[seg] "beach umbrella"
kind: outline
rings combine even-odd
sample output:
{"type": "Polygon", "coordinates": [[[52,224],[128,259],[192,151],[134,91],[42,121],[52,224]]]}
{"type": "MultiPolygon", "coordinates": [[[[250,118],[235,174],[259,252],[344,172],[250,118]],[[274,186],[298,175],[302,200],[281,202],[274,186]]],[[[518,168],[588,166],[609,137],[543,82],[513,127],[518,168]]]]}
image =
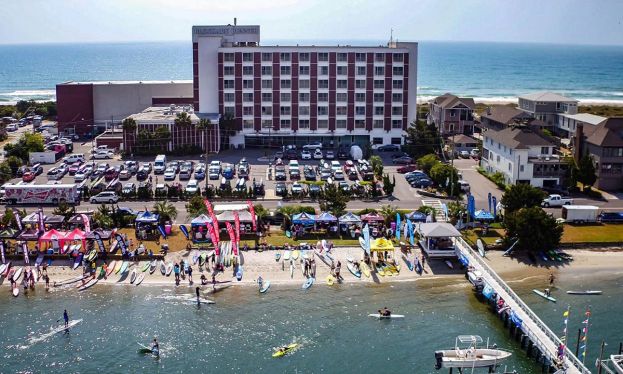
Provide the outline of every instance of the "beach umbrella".
{"type": "Polygon", "coordinates": [[[400,240],[401,234],[400,228],[401,226],[401,218],[399,213],[396,213],[396,236],[397,240],[400,240]]]}

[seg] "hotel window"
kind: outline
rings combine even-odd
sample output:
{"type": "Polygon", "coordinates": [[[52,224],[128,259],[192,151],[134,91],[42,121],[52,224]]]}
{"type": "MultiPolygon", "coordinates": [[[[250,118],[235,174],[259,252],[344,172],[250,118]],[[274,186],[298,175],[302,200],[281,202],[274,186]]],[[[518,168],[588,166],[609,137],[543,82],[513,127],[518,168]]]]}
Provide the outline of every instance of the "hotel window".
{"type": "Polygon", "coordinates": [[[322,53],[318,53],[318,61],[328,61],[328,53],[324,52],[322,53]]]}
{"type": "Polygon", "coordinates": [[[280,87],[283,89],[290,89],[291,87],[291,80],[287,79],[288,80],[283,80],[283,78],[280,82],[280,87]]]}
{"type": "Polygon", "coordinates": [[[235,107],[233,106],[225,106],[224,109],[224,113],[225,115],[229,115],[234,116],[235,114],[235,107]]]}
{"type": "Polygon", "coordinates": [[[224,88],[227,89],[233,89],[235,87],[234,84],[234,80],[224,80],[224,88]]]}
{"type": "Polygon", "coordinates": [[[384,126],[384,121],[382,120],[373,120],[373,128],[378,129],[382,129],[384,126]]]}
{"type": "Polygon", "coordinates": [[[347,127],[347,121],[345,120],[336,120],[336,129],[346,129],[347,127]]]}
{"type": "Polygon", "coordinates": [[[384,113],[384,107],[382,106],[375,106],[374,109],[374,115],[383,115],[384,113]]]}
{"type": "Polygon", "coordinates": [[[345,106],[337,106],[336,109],[336,115],[347,115],[347,107],[345,106]]]}
{"type": "Polygon", "coordinates": [[[340,89],[346,89],[347,87],[347,80],[337,80],[337,88],[340,89]]]}
{"type": "Polygon", "coordinates": [[[395,129],[402,129],[402,120],[392,120],[392,128],[395,129]]]}
{"type": "Polygon", "coordinates": [[[261,127],[264,128],[271,128],[273,127],[272,120],[262,120],[261,123],[261,127]]]}
{"type": "Polygon", "coordinates": [[[290,102],[291,100],[291,94],[289,93],[280,93],[280,101],[283,102],[290,102]]]}
{"type": "Polygon", "coordinates": [[[403,112],[402,107],[392,107],[392,115],[395,116],[402,116],[403,112]]]}
{"type": "Polygon", "coordinates": [[[272,89],[273,85],[273,84],[272,80],[262,80],[262,89],[272,89]]]}
{"type": "Polygon", "coordinates": [[[289,106],[281,106],[280,109],[280,115],[291,115],[291,107],[289,106]]]}
{"type": "Polygon", "coordinates": [[[290,75],[291,73],[291,67],[289,66],[282,66],[281,65],[280,70],[281,75],[290,75]]]}
{"type": "Polygon", "coordinates": [[[337,53],[336,57],[337,61],[342,62],[346,62],[347,60],[347,53],[337,53]]]}
{"type": "Polygon", "coordinates": [[[317,128],[320,129],[328,129],[328,120],[318,120],[317,123],[317,128]]]}
{"type": "Polygon", "coordinates": [[[280,53],[280,60],[282,61],[289,62],[291,60],[291,56],[290,53],[280,53]]]}
{"type": "Polygon", "coordinates": [[[326,106],[318,106],[317,109],[317,114],[321,116],[325,116],[328,115],[328,107],[326,106]]]}
{"type": "Polygon", "coordinates": [[[261,95],[261,101],[264,102],[272,102],[272,93],[263,92],[261,95]]]}
{"type": "Polygon", "coordinates": [[[280,120],[280,128],[283,129],[290,129],[291,127],[291,120],[287,119],[284,119],[280,120]]]}
{"type": "Polygon", "coordinates": [[[355,58],[357,63],[358,62],[366,62],[366,53],[356,53],[355,58]]]}
{"type": "Polygon", "coordinates": [[[224,66],[224,75],[234,75],[234,66],[224,66]]]}
{"type": "Polygon", "coordinates": [[[235,100],[235,96],[234,93],[224,93],[224,101],[227,102],[233,102],[235,100]]]}
{"type": "Polygon", "coordinates": [[[355,120],[355,128],[358,129],[365,129],[365,121],[363,120],[355,120]]]}
{"type": "Polygon", "coordinates": [[[365,115],[365,106],[356,106],[355,109],[355,115],[365,115]]]}
{"type": "Polygon", "coordinates": [[[253,129],[254,127],[254,121],[252,120],[245,120],[244,119],[243,124],[244,129],[253,129]]]}
{"type": "Polygon", "coordinates": [[[234,54],[235,53],[224,53],[224,61],[227,62],[231,62],[235,61],[234,54]]]}
{"type": "Polygon", "coordinates": [[[384,87],[384,80],[380,79],[382,80],[374,80],[374,88],[377,89],[383,89],[384,87]]]}
{"type": "Polygon", "coordinates": [[[243,109],[243,115],[246,116],[253,116],[254,112],[254,107],[252,106],[244,106],[243,109]]]}
{"type": "Polygon", "coordinates": [[[395,76],[402,76],[403,74],[403,67],[394,66],[392,70],[392,75],[395,76]]]}
{"type": "Polygon", "coordinates": [[[384,67],[382,66],[375,66],[374,69],[374,75],[379,76],[381,76],[385,74],[384,67]]]}
{"type": "Polygon", "coordinates": [[[253,75],[253,66],[243,66],[243,75],[253,75]]]}
{"type": "Polygon", "coordinates": [[[326,93],[318,93],[318,102],[328,102],[328,93],[324,92],[326,93]]]}
{"type": "Polygon", "coordinates": [[[393,93],[392,96],[392,102],[402,102],[403,100],[403,98],[402,93],[393,93]]]}
{"type": "Polygon", "coordinates": [[[402,139],[398,137],[399,138],[391,138],[391,144],[397,145],[401,145],[402,143],[402,139]]]}
{"type": "Polygon", "coordinates": [[[347,75],[347,66],[337,66],[336,71],[337,71],[337,75],[347,75]]]}
{"type": "Polygon", "coordinates": [[[393,56],[393,61],[396,62],[403,62],[403,54],[401,53],[394,53],[393,56]]]}
{"type": "Polygon", "coordinates": [[[262,54],[262,61],[265,62],[272,62],[272,53],[269,53],[265,52],[263,53],[262,54]]]}
{"type": "Polygon", "coordinates": [[[272,66],[261,66],[261,74],[264,75],[272,75],[272,66]]]}
{"type": "Polygon", "coordinates": [[[310,60],[310,56],[309,53],[299,53],[299,61],[304,62],[308,62],[310,60]]]}
{"type": "Polygon", "coordinates": [[[310,94],[308,93],[299,93],[299,101],[302,102],[309,102],[310,100],[310,94]]]}
{"type": "Polygon", "coordinates": [[[361,76],[365,76],[366,74],[366,67],[364,66],[357,66],[356,69],[356,75],[361,76]]]}
{"type": "Polygon", "coordinates": [[[372,144],[377,145],[382,145],[383,143],[383,138],[378,137],[374,137],[372,140],[372,144]]]}
{"type": "Polygon", "coordinates": [[[336,93],[336,101],[339,102],[346,102],[347,100],[347,93],[336,93]]]}
{"type": "Polygon", "coordinates": [[[243,80],[243,88],[252,89],[254,86],[254,81],[252,80],[243,80]]]}
{"type": "Polygon", "coordinates": [[[374,93],[373,97],[373,101],[378,103],[379,102],[384,102],[384,94],[382,93],[374,93]]]}
{"type": "Polygon", "coordinates": [[[375,61],[378,62],[384,62],[385,60],[385,53],[376,53],[375,56],[375,61]]]}
{"type": "Polygon", "coordinates": [[[310,107],[308,106],[300,106],[299,109],[299,115],[309,115],[310,111],[310,107]]]}
{"type": "Polygon", "coordinates": [[[299,88],[302,89],[309,89],[310,87],[310,80],[299,80],[299,88]]]}
{"type": "Polygon", "coordinates": [[[403,87],[403,81],[401,80],[394,80],[393,79],[392,84],[393,89],[402,89],[403,87]]]}
{"type": "Polygon", "coordinates": [[[329,87],[329,81],[325,79],[320,79],[322,80],[318,80],[318,88],[321,89],[328,89],[329,87]]]}
{"type": "Polygon", "coordinates": [[[364,79],[359,79],[355,81],[356,87],[358,89],[365,89],[366,87],[366,80],[364,79]]]}
{"type": "Polygon", "coordinates": [[[253,54],[251,53],[245,53],[247,52],[243,53],[243,61],[246,62],[253,62],[253,54]]]}
{"type": "Polygon", "coordinates": [[[310,73],[310,68],[309,66],[305,66],[301,65],[303,66],[299,66],[299,74],[302,75],[308,76],[310,73]]]}
{"type": "Polygon", "coordinates": [[[299,120],[299,128],[302,129],[309,129],[309,120],[299,120]]]}
{"type": "Polygon", "coordinates": [[[319,70],[318,75],[328,75],[329,71],[328,66],[319,66],[319,70]]]}
{"type": "Polygon", "coordinates": [[[261,109],[261,114],[264,115],[272,115],[272,106],[262,106],[261,109]]]}
{"type": "Polygon", "coordinates": [[[366,97],[365,93],[356,93],[355,96],[355,101],[358,102],[364,102],[366,101],[366,97]]]}

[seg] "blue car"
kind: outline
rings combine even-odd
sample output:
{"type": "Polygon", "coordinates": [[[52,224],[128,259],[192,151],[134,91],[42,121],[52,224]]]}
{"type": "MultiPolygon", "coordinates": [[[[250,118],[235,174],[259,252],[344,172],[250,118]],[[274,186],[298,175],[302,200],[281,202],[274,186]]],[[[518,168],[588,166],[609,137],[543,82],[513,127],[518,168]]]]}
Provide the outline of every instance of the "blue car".
{"type": "Polygon", "coordinates": [[[194,174],[196,180],[202,180],[206,177],[205,168],[196,168],[194,174]]]}
{"type": "Polygon", "coordinates": [[[223,177],[227,179],[233,179],[235,173],[233,167],[229,166],[227,166],[223,169],[222,173],[223,177]]]}

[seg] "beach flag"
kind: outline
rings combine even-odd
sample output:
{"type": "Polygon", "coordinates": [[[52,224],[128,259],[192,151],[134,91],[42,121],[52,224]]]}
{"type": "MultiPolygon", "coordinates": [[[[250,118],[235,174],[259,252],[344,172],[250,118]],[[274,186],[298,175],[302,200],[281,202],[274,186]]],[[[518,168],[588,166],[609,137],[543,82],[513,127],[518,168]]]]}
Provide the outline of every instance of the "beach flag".
{"type": "Polygon", "coordinates": [[[497,199],[494,195],[492,198],[493,212],[494,221],[496,219],[497,211],[497,199]]]}
{"type": "Polygon", "coordinates": [[[42,209],[40,206],[38,213],[38,229],[40,233],[41,233],[45,232],[44,219],[44,214],[42,209]]]}
{"type": "Polygon", "coordinates": [[[561,358],[565,356],[566,345],[567,341],[568,329],[567,330],[568,324],[568,319],[570,312],[570,306],[569,304],[567,308],[563,313],[563,318],[564,316],[563,323],[563,335],[561,339],[562,344],[560,345],[558,355],[559,353],[559,358],[561,358]]]}
{"type": "Polygon", "coordinates": [[[211,224],[207,224],[207,227],[210,238],[212,242],[215,247],[216,251],[218,251],[218,239],[215,234],[213,226],[211,224]]]}
{"type": "Polygon", "coordinates": [[[24,254],[24,261],[26,265],[29,265],[29,255],[27,243],[24,241],[22,244],[22,246],[24,254]]]}
{"type": "MultiPolygon", "coordinates": [[[[99,233],[95,231],[94,236],[95,240],[99,248],[100,252],[105,252],[105,249],[104,244],[99,233]]],[[[84,217],[83,218],[84,220],[84,217]]]]}
{"type": "Polygon", "coordinates": [[[81,217],[83,222],[84,228],[86,233],[89,233],[91,231],[90,228],[90,222],[88,216],[85,214],[81,214],[81,217]]]}
{"type": "Polygon", "coordinates": [[[19,211],[15,209],[13,209],[13,211],[14,217],[19,231],[23,230],[23,226],[21,216],[19,213],[19,211]]]}
{"type": "Polygon", "coordinates": [[[258,230],[257,229],[256,217],[254,209],[254,207],[251,201],[247,201],[247,203],[249,207],[249,211],[251,215],[253,232],[254,231],[258,230]]]}
{"type": "Polygon", "coordinates": [[[5,254],[5,250],[4,241],[2,240],[0,240],[0,253],[2,264],[4,264],[6,263],[5,254]]]}
{"type": "Polygon", "coordinates": [[[234,211],[233,213],[235,221],[235,241],[238,243],[240,240],[240,222],[239,215],[237,211],[234,211]]]}
{"type": "Polygon", "coordinates": [[[399,213],[396,213],[396,236],[397,240],[400,240],[401,234],[401,218],[399,213]]]}
{"type": "Polygon", "coordinates": [[[414,231],[413,223],[409,220],[408,219],[407,223],[409,235],[409,240],[411,245],[413,246],[415,245],[414,238],[414,231]]]}
{"type": "Polygon", "coordinates": [[[488,194],[488,211],[491,212],[492,210],[492,195],[490,191],[488,194]]]}
{"type": "Polygon", "coordinates": [[[229,222],[225,222],[226,228],[231,241],[233,244],[236,240],[236,236],[234,230],[232,226],[229,222]]]}

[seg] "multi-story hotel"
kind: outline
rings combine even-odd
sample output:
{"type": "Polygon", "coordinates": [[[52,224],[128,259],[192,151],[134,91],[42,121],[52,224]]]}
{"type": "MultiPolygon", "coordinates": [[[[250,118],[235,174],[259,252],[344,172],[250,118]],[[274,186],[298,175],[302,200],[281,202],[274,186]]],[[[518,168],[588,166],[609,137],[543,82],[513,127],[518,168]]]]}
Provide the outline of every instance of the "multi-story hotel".
{"type": "MultiPolygon", "coordinates": [[[[404,131],[410,122],[416,118],[417,56],[418,43],[390,41],[386,46],[342,46],[260,45],[260,26],[222,25],[220,26],[194,26],[192,30],[193,54],[192,97],[179,98],[171,103],[163,103],[161,98],[172,95],[152,91],[159,99],[141,97],[141,101],[149,104],[136,113],[137,119],[144,117],[138,114],[143,110],[154,111],[153,106],[171,104],[192,104],[196,118],[228,118],[233,126],[227,129],[210,129],[219,133],[220,145],[211,144],[209,152],[229,147],[244,147],[297,144],[319,141],[327,145],[358,144],[402,144],[404,131]]],[[[67,90],[78,86],[59,85],[56,92],[60,111],[67,90]]],[[[153,128],[154,118],[150,118],[144,125],[153,128]]],[[[74,118],[75,113],[66,113],[62,118],[74,118]]],[[[141,120],[137,120],[137,132],[143,127],[141,120]]],[[[167,149],[174,150],[179,145],[170,143],[167,149]]],[[[164,124],[173,133],[171,120],[164,124]]],[[[127,149],[133,146],[132,142],[121,146],[127,149]]],[[[82,123],[89,122],[81,115],[82,123]]]]}

